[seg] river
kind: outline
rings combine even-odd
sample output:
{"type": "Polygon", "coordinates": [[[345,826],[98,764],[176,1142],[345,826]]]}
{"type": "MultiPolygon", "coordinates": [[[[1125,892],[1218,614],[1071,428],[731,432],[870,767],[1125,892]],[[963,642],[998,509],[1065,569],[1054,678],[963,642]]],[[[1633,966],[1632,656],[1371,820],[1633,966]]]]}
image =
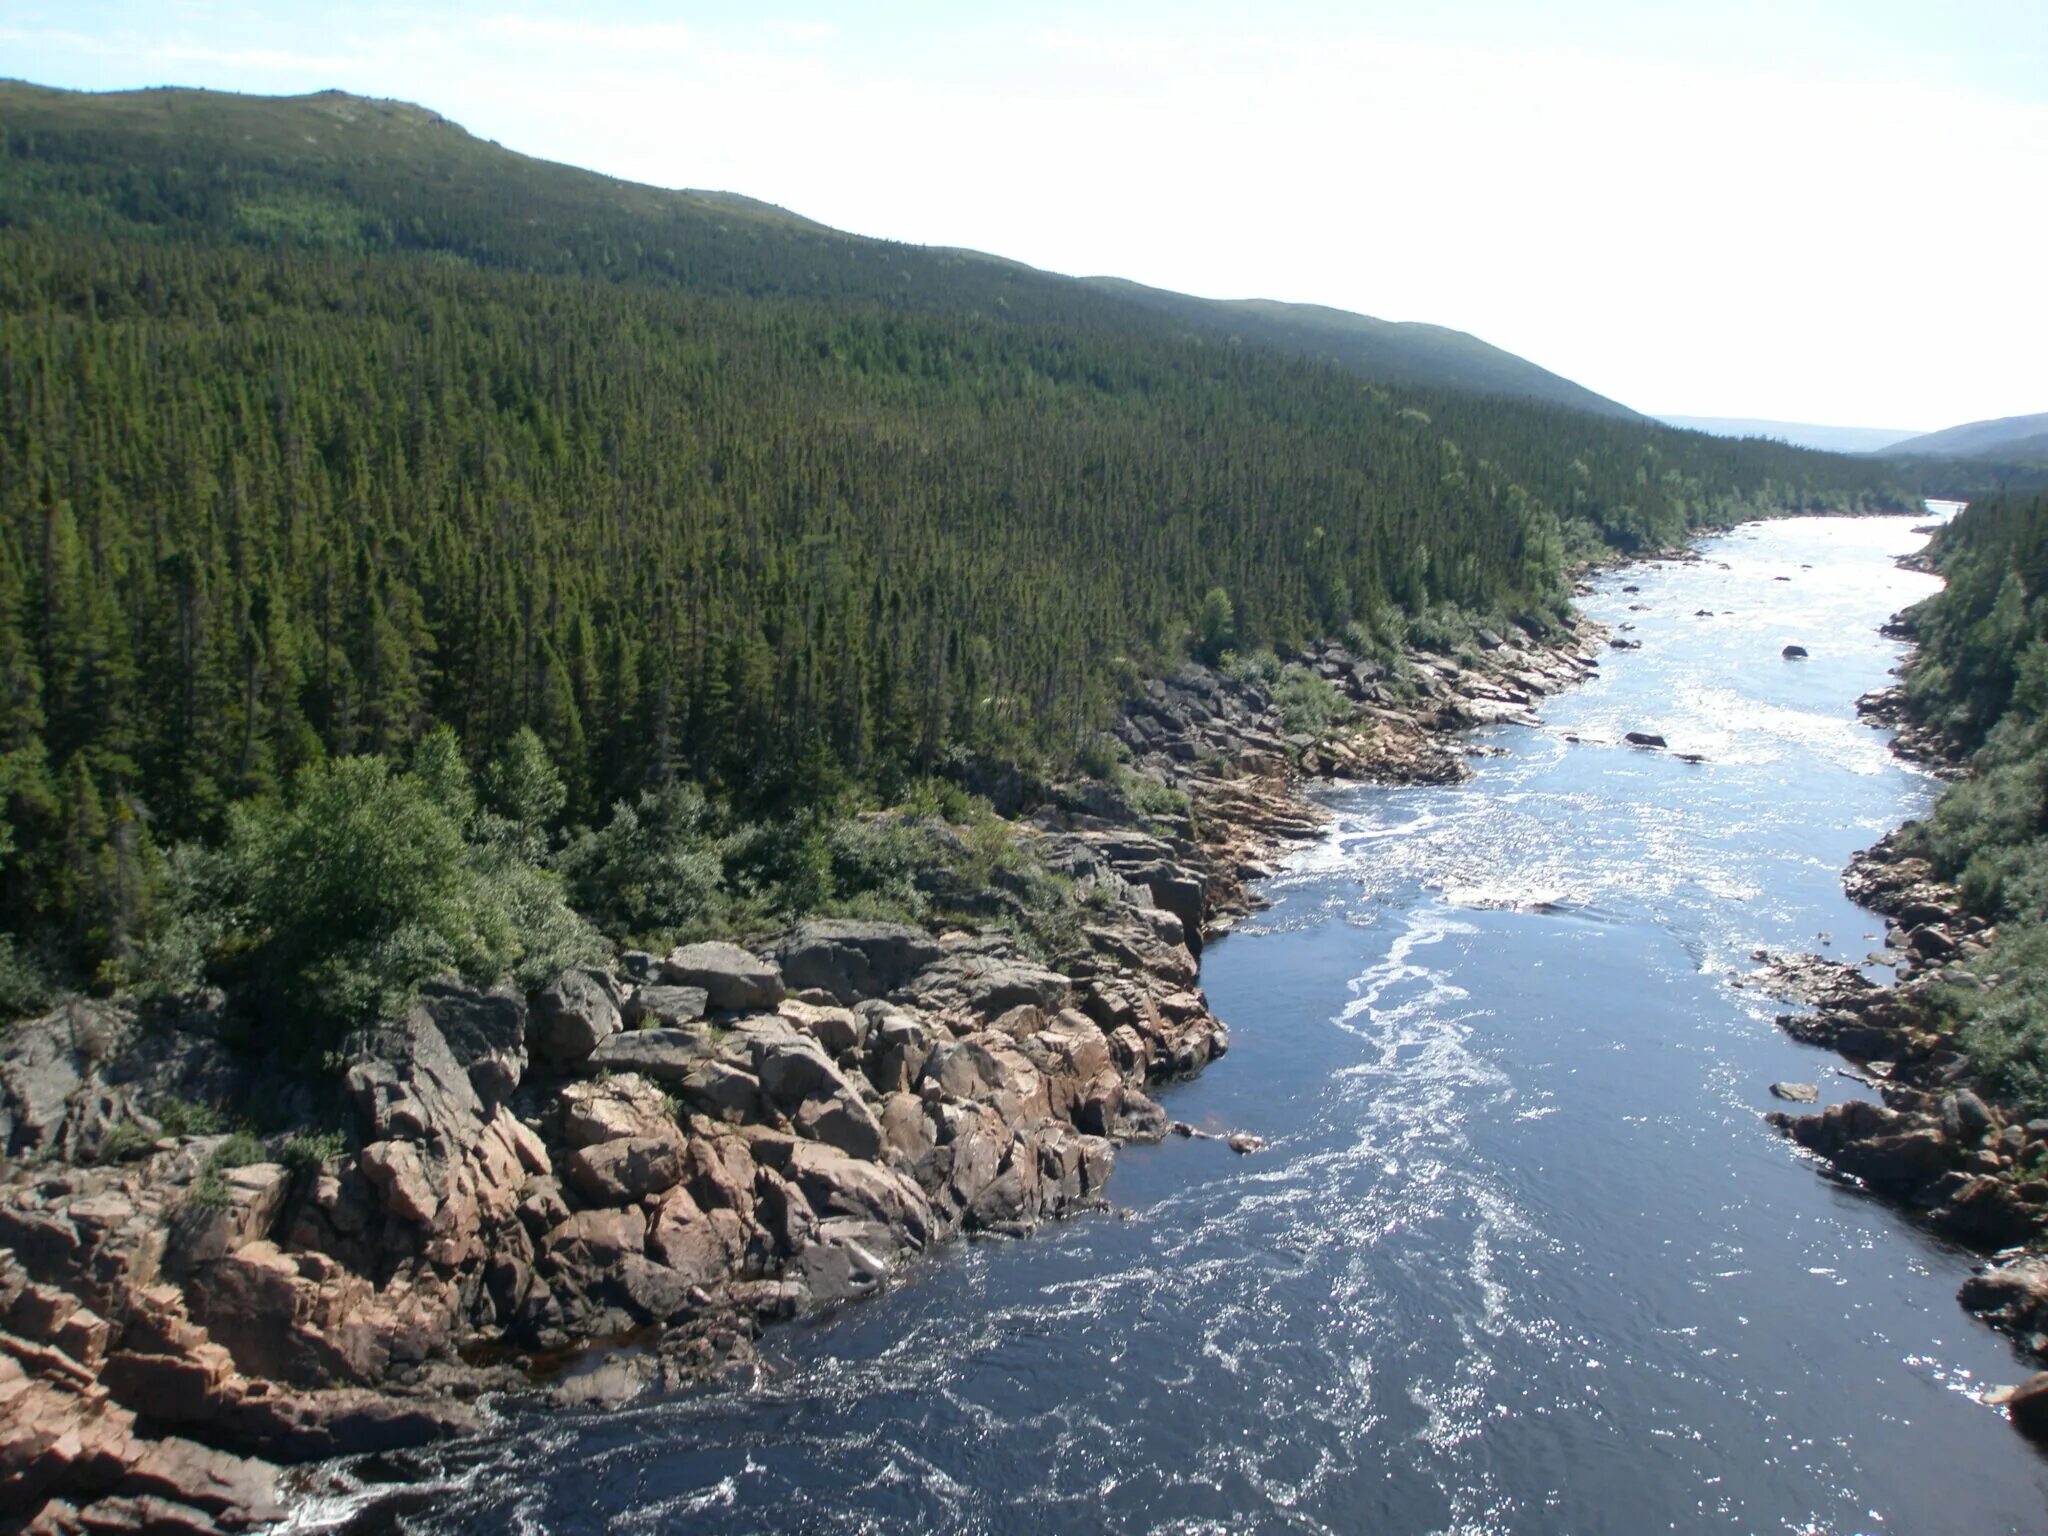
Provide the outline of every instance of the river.
{"type": "Polygon", "coordinates": [[[1163,1096],[1170,1113],[1203,1127],[1257,1131],[1272,1147],[1244,1159],[1202,1140],[1124,1151],[1110,1191],[1128,1213],[932,1254],[884,1299],[769,1336],[766,1370],[747,1382],[607,1414],[520,1415],[495,1436],[428,1458],[426,1487],[369,1510],[363,1524],[435,1531],[1196,1532],[2004,1532],[2048,1527],[2048,1463],[1973,1394],[2026,1373],[2008,1346],[1954,1303],[1970,1258],[1825,1175],[1762,1123],[1774,1079],[1817,1082],[1823,1103],[1860,1091],[1827,1056],[1783,1036],[1773,1002],[1730,984],[1758,945],[1863,957],[1882,926],[1842,897],[1838,873],[1852,851],[1930,802],[1931,782],[1898,764],[1851,707],[1899,658],[1874,627],[1933,583],[1893,566],[1920,518],[1759,523],[1704,542],[1704,558],[1606,575],[1584,605],[1642,646],[1608,655],[1596,680],[1543,706],[1544,726],[1481,733],[1476,778],[1459,788],[1332,790],[1332,830],[1268,884],[1274,906],[1208,951],[1203,983],[1234,1034],[1231,1055],[1163,1096]],[[1669,754],[1618,745],[1627,729],[1664,734],[1669,754]]]}

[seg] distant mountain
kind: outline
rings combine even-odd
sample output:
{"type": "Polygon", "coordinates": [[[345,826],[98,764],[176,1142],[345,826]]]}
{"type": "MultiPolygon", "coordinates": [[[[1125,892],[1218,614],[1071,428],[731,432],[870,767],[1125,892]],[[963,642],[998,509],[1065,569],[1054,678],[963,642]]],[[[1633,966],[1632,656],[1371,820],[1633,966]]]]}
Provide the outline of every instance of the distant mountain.
{"type": "Polygon", "coordinates": [[[1963,424],[1898,442],[1884,450],[1890,455],[2002,460],[2009,462],[2048,458],[2048,413],[2037,413],[1963,424]]]}
{"type": "Polygon", "coordinates": [[[1384,382],[1535,399],[1620,419],[1641,420],[1636,411],[1467,333],[1432,324],[1389,321],[1324,306],[1259,299],[1211,300],[1146,286],[1116,277],[1091,277],[1083,281],[1206,331],[1222,333],[1320,359],[1384,382]]]}
{"type": "Polygon", "coordinates": [[[1839,426],[1758,419],[1660,415],[1655,418],[1673,426],[1718,436],[1766,438],[1825,451],[1852,453],[1876,452],[1916,436],[1913,430],[1839,426]]]}
{"type": "MultiPolygon", "coordinates": [[[[980,252],[856,237],[737,193],[663,190],[513,153],[420,106],[329,91],[284,99],[170,88],[86,95],[0,79],[0,145],[12,136],[20,153],[90,163],[94,219],[105,230],[171,230],[224,221],[238,238],[367,251],[429,246],[479,266],[675,284],[701,294],[878,303],[913,312],[971,313],[1011,321],[1135,326],[1156,335],[1161,312],[1183,332],[1210,341],[1242,339],[1333,364],[1381,384],[1533,399],[1618,419],[1639,420],[1635,412],[1463,332],[1302,305],[1210,301],[1110,279],[1076,279],[980,252]],[[160,156],[180,166],[181,181],[168,192],[139,183],[160,156]],[[123,156],[136,163],[131,176],[109,171],[123,156]]],[[[8,188],[10,219],[61,216],[76,224],[80,207],[71,172],[52,172],[8,188]]]]}

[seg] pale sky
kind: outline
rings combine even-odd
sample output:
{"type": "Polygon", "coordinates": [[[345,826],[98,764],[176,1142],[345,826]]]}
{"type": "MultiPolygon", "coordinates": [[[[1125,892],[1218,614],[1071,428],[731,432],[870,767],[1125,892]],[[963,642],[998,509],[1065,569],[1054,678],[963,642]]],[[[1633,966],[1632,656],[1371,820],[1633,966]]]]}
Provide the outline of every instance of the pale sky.
{"type": "Polygon", "coordinates": [[[1462,328],[1645,411],[1924,429],[2048,406],[2048,0],[1484,3],[1163,3],[708,3],[422,0],[407,7],[229,0],[0,0],[0,74],[90,90],[179,83],[270,94],[338,88],[423,103],[508,147],[659,185],[731,189],[865,235],[986,250],[1060,272],[1109,273],[1202,295],[1307,301],[1462,328]]]}

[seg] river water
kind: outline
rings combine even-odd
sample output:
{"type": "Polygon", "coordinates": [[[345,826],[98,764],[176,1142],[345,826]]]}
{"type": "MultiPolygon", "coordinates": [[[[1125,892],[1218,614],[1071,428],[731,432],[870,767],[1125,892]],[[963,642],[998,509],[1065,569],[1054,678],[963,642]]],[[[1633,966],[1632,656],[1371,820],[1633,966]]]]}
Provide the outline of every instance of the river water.
{"type": "Polygon", "coordinates": [[[1881,926],[1841,896],[1838,873],[1852,852],[1930,801],[1932,785],[1895,762],[1851,707],[1899,658],[1874,627],[1933,583],[1893,567],[1919,518],[1755,524],[1704,544],[1705,559],[1605,576],[1585,605],[1643,645],[1607,656],[1595,682],[1543,705],[1544,726],[1484,732],[1477,777],[1463,787],[1331,791],[1332,831],[1269,883],[1272,908],[1208,951],[1203,982],[1235,1040],[1229,1057],[1163,1097],[1176,1118],[1265,1135],[1271,1150],[1241,1159],[1211,1141],[1126,1150],[1110,1190],[1130,1213],[933,1254],[885,1299],[769,1337],[769,1371],[746,1383],[604,1415],[533,1415],[435,1462],[427,1509],[386,1520],[430,1531],[1443,1532],[2003,1532],[2048,1528],[2048,1463],[1972,1394],[2026,1369],[1953,1300],[1970,1259],[1821,1173],[1762,1123],[1774,1079],[1817,1082],[1824,1103],[1858,1091],[1829,1056],[1783,1037],[1771,1002],[1729,984],[1758,945],[1863,957],[1881,926]],[[1661,732],[1672,754],[1617,745],[1629,729],[1661,732]]]}

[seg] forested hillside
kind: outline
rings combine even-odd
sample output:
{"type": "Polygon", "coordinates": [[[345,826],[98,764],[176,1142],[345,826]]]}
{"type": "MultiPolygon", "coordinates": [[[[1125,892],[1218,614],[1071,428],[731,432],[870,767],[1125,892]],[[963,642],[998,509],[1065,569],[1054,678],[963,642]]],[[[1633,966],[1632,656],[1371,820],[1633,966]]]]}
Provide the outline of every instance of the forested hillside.
{"type": "Polygon", "coordinates": [[[1912,612],[1922,649],[1906,685],[1916,712],[1972,751],[1973,777],[1946,790],[1928,821],[1910,827],[1900,840],[1906,850],[1929,858],[1943,877],[1957,882],[1971,910],[1997,924],[1997,942],[1970,967],[1979,986],[1948,989],[1945,1005],[1978,1072],[2032,1113],[2048,1112],[2048,494],[1996,496],[1971,505],[1936,536],[1931,547],[1948,585],[1912,612]]]}
{"type": "Polygon", "coordinates": [[[2034,463],[2048,458],[2048,412],[1964,424],[1906,439],[1882,450],[1886,456],[1928,457],[1988,460],[2010,463],[2034,463]]]}
{"type": "Polygon", "coordinates": [[[1254,299],[1227,301],[1198,298],[1112,278],[1088,280],[1110,293],[1177,319],[1191,327],[1324,360],[1389,384],[1521,397],[1622,419],[1638,419],[1631,409],[1464,332],[1417,322],[1392,322],[1324,306],[1254,299]]]}
{"type": "MultiPolygon", "coordinates": [[[[12,85],[0,90],[0,700],[5,926],[50,964],[87,974],[130,952],[166,878],[160,849],[239,838],[245,851],[286,847],[232,808],[297,805],[343,756],[407,758],[424,738],[499,770],[482,787],[532,864],[643,791],[701,784],[718,806],[782,821],[809,796],[892,796],[977,758],[1058,770],[1088,746],[1123,690],[1179,655],[1207,602],[1214,644],[1283,646],[1347,628],[1389,648],[1422,612],[1545,619],[1563,611],[1571,560],[1752,512],[1898,505],[1900,491],[1881,466],[1488,396],[1388,390],[1279,349],[1221,345],[1085,286],[993,261],[856,240],[740,199],[659,192],[513,156],[417,109],[333,96],[270,101],[178,91],[88,98],[12,85]]],[[[362,777],[358,807],[392,803],[362,777]]]]}

